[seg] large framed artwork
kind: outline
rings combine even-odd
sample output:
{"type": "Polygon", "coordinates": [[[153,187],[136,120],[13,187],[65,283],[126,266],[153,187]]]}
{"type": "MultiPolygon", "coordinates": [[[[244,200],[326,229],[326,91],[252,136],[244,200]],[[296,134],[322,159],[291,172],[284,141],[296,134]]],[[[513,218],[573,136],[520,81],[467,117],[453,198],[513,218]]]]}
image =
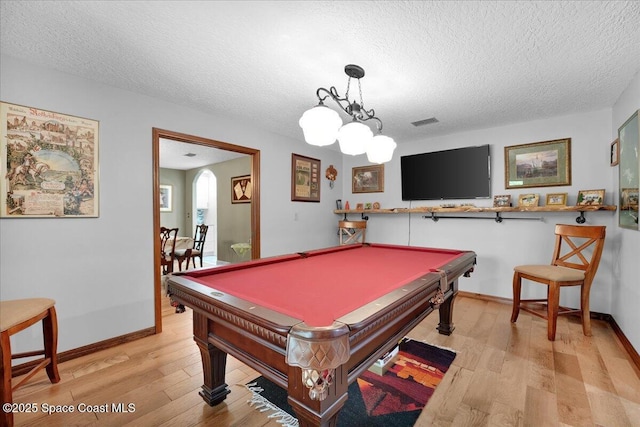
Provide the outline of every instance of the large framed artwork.
{"type": "Polygon", "coordinates": [[[0,102],[0,181],[0,217],[11,218],[58,217],[99,217],[99,206],[98,155],[99,149],[99,121],[5,102],[0,102]]]}
{"type": "Polygon", "coordinates": [[[640,132],[639,121],[640,109],[632,114],[630,118],[618,129],[619,151],[619,186],[620,190],[619,199],[619,226],[625,228],[639,230],[638,192],[640,187],[640,160],[638,152],[640,151],[640,132]]]}
{"type": "Polygon", "coordinates": [[[361,193],[384,192],[384,165],[371,165],[373,166],[352,167],[352,193],[361,193]]]}
{"type": "Polygon", "coordinates": [[[291,201],[320,202],[320,160],[296,154],[292,154],[291,197],[291,201]]]}
{"type": "Polygon", "coordinates": [[[504,151],[505,167],[505,189],[521,188],[571,185],[571,138],[560,139],[505,147],[504,151]]]}

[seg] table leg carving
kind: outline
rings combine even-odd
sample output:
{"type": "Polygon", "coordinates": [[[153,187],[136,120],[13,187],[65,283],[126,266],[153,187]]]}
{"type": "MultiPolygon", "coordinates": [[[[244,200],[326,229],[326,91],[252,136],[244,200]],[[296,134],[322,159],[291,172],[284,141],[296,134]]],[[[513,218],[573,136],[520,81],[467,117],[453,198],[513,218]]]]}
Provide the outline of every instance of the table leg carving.
{"type": "Polygon", "coordinates": [[[457,295],[457,279],[453,284],[452,288],[452,292],[451,296],[442,303],[439,308],[439,323],[437,329],[440,334],[449,335],[454,331],[455,327],[452,321],[454,300],[457,295]]]}
{"type": "Polygon", "coordinates": [[[324,400],[317,400],[310,397],[307,389],[302,382],[302,369],[295,367],[289,367],[288,379],[289,383],[288,388],[288,402],[294,411],[299,422],[299,427],[336,427],[339,414],[347,399],[348,382],[347,369],[344,365],[335,369],[334,376],[334,382],[329,386],[327,395],[324,400]]]}
{"type": "Polygon", "coordinates": [[[217,348],[207,340],[208,333],[207,326],[208,319],[204,316],[194,312],[194,338],[200,350],[202,362],[203,370],[204,383],[199,394],[211,407],[223,401],[230,392],[228,386],[225,382],[225,374],[227,353],[217,348]]]}

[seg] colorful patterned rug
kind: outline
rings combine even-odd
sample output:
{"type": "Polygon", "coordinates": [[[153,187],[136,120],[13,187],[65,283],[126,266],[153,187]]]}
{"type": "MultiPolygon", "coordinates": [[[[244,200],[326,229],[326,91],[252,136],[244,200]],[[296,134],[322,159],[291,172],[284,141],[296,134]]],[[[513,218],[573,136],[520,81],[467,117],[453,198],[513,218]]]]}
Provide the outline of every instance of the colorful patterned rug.
{"type": "MultiPolygon", "coordinates": [[[[347,400],[338,417],[338,427],[378,426],[383,427],[410,427],[414,425],[421,412],[439,384],[456,356],[455,352],[405,338],[400,343],[398,356],[394,364],[383,376],[367,371],[355,382],[349,386],[347,400]]],[[[245,386],[254,393],[249,403],[261,411],[269,412],[269,416],[285,426],[298,427],[298,422],[292,409],[288,404],[286,391],[262,377],[245,386]]]]}

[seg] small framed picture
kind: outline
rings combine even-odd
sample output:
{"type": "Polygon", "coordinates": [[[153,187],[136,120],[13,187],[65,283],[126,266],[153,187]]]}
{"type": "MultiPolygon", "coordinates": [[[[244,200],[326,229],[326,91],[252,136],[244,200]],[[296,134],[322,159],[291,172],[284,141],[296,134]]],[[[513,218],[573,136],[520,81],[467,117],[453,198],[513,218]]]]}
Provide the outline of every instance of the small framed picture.
{"type": "Polygon", "coordinates": [[[172,185],[160,185],[159,188],[160,204],[159,202],[160,208],[160,212],[172,212],[172,185]]]}
{"type": "Polygon", "coordinates": [[[565,206],[567,202],[567,199],[568,193],[550,193],[546,195],[546,205],[549,206],[565,206]]]}
{"type": "Polygon", "coordinates": [[[615,166],[619,164],[619,156],[620,152],[619,143],[619,139],[617,138],[611,143],[610,152],[610,166],[615,166]]]}
{"type": "Polygon", "coordinates": [[[336,202],[336,209],[338,210],[342,210],[342,201],[341,199],[337,199],[336,202]]]}
{"type": "Polygon", "coordinates": [[[384,192],[384,165],[371,165],[373,166],[352,167],[352,193],[359,193],[384,192]]]}
{"type": "Polygon", "coordinates": [[[362,203],[357,203],[356,208],[356,210],[364,210],[364,204],[362,203]]]}
{"type": "Polygon", "coordinates": [[[597,190],[583,190],[579,191],[576,206],[593,206],[602,205],[604,202],[605,189],[599,189],[597,190]]]}
{"type": "Polygon", "coordinates": [[[250,203],[252,196],[252,190],[251,175],[247,175],[243,176],[231,177],[231,204],[244,203],[250,203]]]}
{"type": "Polygon", "coordinates": [[[291,182],[291,201],[314,202],[320,202],[320,175],[321,160],[304,156],[298,154],[292,153],[291,182]]]}
{"type": "Polygon", "coordinates": [[[511,195],[495,195],[494,198],[493,203],[493,207],[511,207],[511,195]]]}
{"type": "Polygon", "coordinates": [[[366,210],[371,210],[372,208],[372,203],[365,203],[364,208],[366,210]]]}
{"type": "Polygon", "coordinates": [[[532,193],[529,193],[525,194],[521,194],[519,197],[519,206],[533,207],[537,207],[539,203],[539,195],[537,194],[532,193]]]}

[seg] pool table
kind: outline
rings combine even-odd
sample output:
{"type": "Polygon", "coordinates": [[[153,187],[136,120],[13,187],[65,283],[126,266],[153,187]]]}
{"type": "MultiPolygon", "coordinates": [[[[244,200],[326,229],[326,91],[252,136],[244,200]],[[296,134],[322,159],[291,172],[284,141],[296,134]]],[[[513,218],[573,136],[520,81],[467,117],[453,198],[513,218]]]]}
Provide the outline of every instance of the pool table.
{"type": "Polygon", "coordinates": [[[476,262],[476,254],[469,251],[376,244],[354,244],[267,258],[229,265],[175,273],[168,277],[167,288],[171,299],[193,309],[194,338],[201,351],[204,381],[200,395],[210,406],[222,402],[230,391],[225,383],[226,355],[230,354],[285,389],[301,426],[335,426],[339,412],[347,398],[347,387],[360,375],[435,309],[439,309],[439,332],[448,335],[453,331],[452,312],[460,275],[469,276],[476,262]]]}

